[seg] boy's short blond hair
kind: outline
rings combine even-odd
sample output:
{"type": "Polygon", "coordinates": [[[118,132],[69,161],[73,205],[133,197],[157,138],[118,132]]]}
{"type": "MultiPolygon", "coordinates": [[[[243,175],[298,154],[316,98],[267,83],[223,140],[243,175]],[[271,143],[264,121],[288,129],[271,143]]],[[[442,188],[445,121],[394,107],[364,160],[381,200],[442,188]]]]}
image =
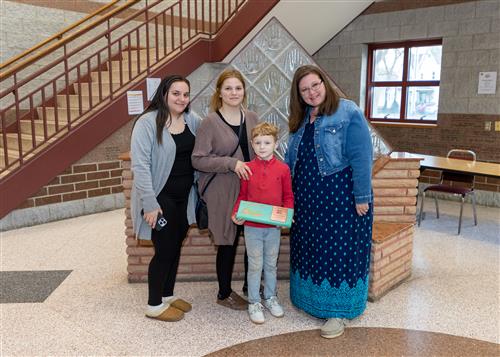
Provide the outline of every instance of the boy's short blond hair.
{"type": "Polygon", "coordinates": [[[252,129],[251,133],[252,141],[255,137],[260,136],[264,136],[268,135],[273,136],[274,140],[277,141],[278,139],[278,129],[279,128],[274,125],[267,122],[261,122],[252,129]]]}

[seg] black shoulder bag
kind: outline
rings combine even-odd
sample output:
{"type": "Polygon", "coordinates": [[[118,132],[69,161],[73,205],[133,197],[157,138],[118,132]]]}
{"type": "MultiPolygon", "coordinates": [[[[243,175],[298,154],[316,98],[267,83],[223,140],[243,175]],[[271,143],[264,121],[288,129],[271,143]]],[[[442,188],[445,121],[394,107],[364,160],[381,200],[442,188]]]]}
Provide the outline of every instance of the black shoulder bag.
{"type": "MultiPolygon", "coordinates": [[[[206,191],[208,187],[218,173],[214,173],[210,178],[205,186],[203,190],[199,195],[196,205],[195,211],[196,221],[199,230],[208,229],[208,210],[207,205],[203,198],[203,196],[206,191]]],[[[241,138],[243,123],[243,113],[241,112],[240,124],[238,136],[238,143],[236,147],[233,151],[230,156],[233,156],[237,150],[239,146],[239,142],[241,138]]],[[[217,110],[216,112],[225,123],[225,121],[221,113],[217,110]]]]}

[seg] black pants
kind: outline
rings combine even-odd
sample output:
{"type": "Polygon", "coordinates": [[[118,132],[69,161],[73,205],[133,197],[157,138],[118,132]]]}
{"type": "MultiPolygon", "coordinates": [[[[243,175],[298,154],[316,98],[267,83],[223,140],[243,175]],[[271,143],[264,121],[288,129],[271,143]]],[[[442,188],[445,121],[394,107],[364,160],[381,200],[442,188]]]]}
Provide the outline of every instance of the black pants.
{"type": "Polygon", "coordinates": [[[174,289],[181,251],[182,244],[186,236],[189,227],[187,219],[187,207],[189,194],[193,181],[192,175],[186,176],[172,177],[168,180],[163,189],[157,198],[168,224],[160,231],[152,230],[152,240],[154,248],[154,255],[149,265],[148,276],[148,286],[149,292],[148,305],[155,306],[161,304],[163,296],[173,296],[174,289]]]}
{"type": "MultiPolygon", "coordinates": [[[[238,226],[235,239],[233,245],[221,245],[217,247],[216,265],[217,277],[219,286],[218,299],[225,299],[231,294],[232,290],[231,286],[234,263],[240,235],[243,229],[243,226],[238,226]]],[[[245,249],[244,263],[245,271],[245,278],[244,283],[246,286],[248,269],[248,257],[245,249]]]]}

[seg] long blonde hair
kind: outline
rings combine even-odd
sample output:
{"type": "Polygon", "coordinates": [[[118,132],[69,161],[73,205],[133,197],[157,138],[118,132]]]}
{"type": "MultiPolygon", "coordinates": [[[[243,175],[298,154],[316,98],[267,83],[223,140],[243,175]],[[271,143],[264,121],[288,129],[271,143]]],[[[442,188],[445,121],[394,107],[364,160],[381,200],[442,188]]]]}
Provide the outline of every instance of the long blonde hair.
{"type": "Polygon", "coordinates": [[[226,79],[232,78],[236,78],[242,83],[244,91],[244,96],[242,105],[245,109],[247,105],[247,97],[246,86],[245,81],[242,74],[238,70],[232,69],[227,69],[220,74],[217,80],[216,89],[212,96],[210,103],[210,110],[214,112],[218,110],[222,107],[221,90],[223,83],[226,79]]]}
{"type": "Polygon", "coordinates": [[[294,133],[300,128],[305,116],[307,105],[302,98],[299,87],[299,83],[301,79],[310,74],[316,74],[324,84],[326,92],[325,100],[320,105],[318,109],[318,115],[330,115],[336,112],[339,102],[340,96],[330,83],[327,77],[320,68],[312,65],[305,65],[298,68],[295,73],[291,85],[289,111],[289,132],[294,133]]]}

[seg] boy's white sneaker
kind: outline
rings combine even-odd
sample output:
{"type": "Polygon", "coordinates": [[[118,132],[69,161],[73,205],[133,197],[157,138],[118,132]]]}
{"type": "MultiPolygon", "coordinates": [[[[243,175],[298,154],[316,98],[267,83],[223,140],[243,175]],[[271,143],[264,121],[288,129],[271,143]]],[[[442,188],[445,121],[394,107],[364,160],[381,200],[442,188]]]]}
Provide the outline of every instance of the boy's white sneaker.
{"type": "Polygon", "coordinates": [[[265,319],[263,311],[263,305],[260,303],[251,303],[249,304],[248,305],[248,311],[250,318],[250,320],[254,323],[259,324],[263,324],[265,321],[265,319]]]}
{"type": "Polygon", "coordinates": [[[264,305],[270,312],[274,317],[283,317],[284,315],[284,311],[282,307],[279,302],[278,298],[275,296],[273,296],[268,299],[263,300],[264,305]]]}

